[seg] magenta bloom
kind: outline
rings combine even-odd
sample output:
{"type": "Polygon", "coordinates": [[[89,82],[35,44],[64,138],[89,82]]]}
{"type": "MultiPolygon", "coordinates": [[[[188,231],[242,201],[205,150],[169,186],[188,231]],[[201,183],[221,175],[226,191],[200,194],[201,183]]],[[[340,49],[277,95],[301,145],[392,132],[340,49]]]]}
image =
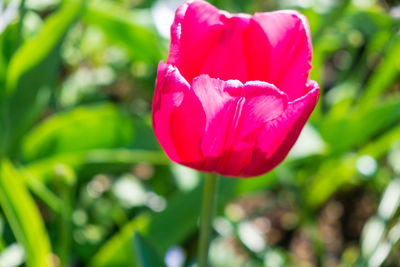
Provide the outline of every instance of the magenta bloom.
{"type": "Polygon", "coordinates": [[[178,8],[171,30],[171,45],[167,62],[159,64],[153,106],[153,124],[156,137],[172,161],[203,171],[212,172],[227,176],[248,177],[262,174],[272,169],[283,160],[295,142],[316,104],[319,96],[319,88],[317,83],[308,79],[311,67],[312,47],[309,27],[306,18],[298,12],[289,10],[254,14],[232,14],[219,10],[207,2],[196,0],[186,2],[178,8]]]}

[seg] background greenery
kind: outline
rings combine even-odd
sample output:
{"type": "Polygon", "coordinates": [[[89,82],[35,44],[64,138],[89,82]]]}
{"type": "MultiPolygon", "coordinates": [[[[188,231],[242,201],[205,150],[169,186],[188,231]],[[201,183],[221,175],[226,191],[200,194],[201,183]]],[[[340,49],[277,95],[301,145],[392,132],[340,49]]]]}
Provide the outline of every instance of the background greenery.
{"type": "MultiPolygon", "coordinates": [[[[171,163],[160,148],[152,132],[150,119],[151,103],[158,60],[167,58],[168,32],[174,9],[180,4],[171,0],[86,0],[23,0],[3,3],[0,15],[0,267],[25,266],[31,267],[60,266],[120,267],[133,266],[191,266],[195,264],[202,179],[195,172],[171,163]]],[[[222,178],[219,185],[218,215],[214,222],[214,235],[210,255],[213,266],[400,266],[400,224],[399,215],[400,193],[400,2],[385,0],[297,0],[251,0],[211,0],[219,8],[235,12],[253,12],[289,8],[299,9],[310,21],[314,50],[312,79],[317,80],[322,89],[319,103],[299,141],[287,159],[275,170],[259,178],[243,180],[222,178]]]]}

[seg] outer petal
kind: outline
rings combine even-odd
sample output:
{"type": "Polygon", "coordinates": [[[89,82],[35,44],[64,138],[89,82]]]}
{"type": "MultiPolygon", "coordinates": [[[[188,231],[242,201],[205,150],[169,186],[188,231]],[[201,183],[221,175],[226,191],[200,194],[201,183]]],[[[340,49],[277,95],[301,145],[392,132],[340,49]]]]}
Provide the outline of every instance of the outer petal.
{"type": "Polygon", "coordinates": [[[245,51],[248,65],[248,80],[255,80],[266,81],[273,84],[289,96],[290,102],[306,94],[305,87],[311,67],[312,50],[311,39],[308,23],[305,17],[296,11],[275,11],[277,12],[256,13],[252,18],[250,25],[244,32],[245,51]]]}
{"type": "Polygon", "coordinates": [[[317,83],[311,80],[310,83],[307,87],[309,91],[306,95],[292,102],[290,102],[285,112],[275,119],[268,122],[260,132],[257,138],[256,145],[257,149],[254,150],[252,159],[248,166],[243,169],[240,176],[247,177],[254,176],[262,174],[270,170],[280,163],[286,156],[294,144],[311,113],[315,107],[318,100],[319,92],[319,87],[317,83]]]}
{"type": "Polygon", "coordinates": [[[167,63],[177,66],[181,73],[190,84],[194,77],[198,76],[205,59],[218,41],[223,29],[223,25],[220,19],[220,12],[217,8],[206,2],[202,1],[187,1],[178,8],[176,12],[174,21],[171,27],[171,45],[167,63]]]}
{"type": "Polygon", "coordinates": [[[188,1],[178,8],[173,25],[171,27],[171,46],[169,56],[167,62],[178,67],[188,82],[201,74],[207,74],[211,77],[226,80],[233,79],[237,79],[243,82],[247,80],[247,71],[244,51],[245,49],[243,41],[243,30],[249,25],[251,16],[244,14],[231,15],[227,12],[221,11],[205,1],[197,0],[199,1],[188,1]]]}
{"type": "Polygon", "coordinates": [[[159,142],[168,155],[173,161],[184,164],[191,167],[198,168],[198,164],[203,160],[203,158],[200,148],[201,137],[203,136],[205,124],[205,115],[201,104],[199,100],[184,78],[182,77],[177,69],[170,65],[160,62],[158,69],[156,88],[153,103],[153,107],[152,118],[154,131],[159,142]]]}
{"type": "Polygon", "coordinates": [[[232,126],[225,142],[224,150],[220,158],[216,167],[216,171],[227,176],[242,176],[242,170],[252,161],[253,152],[256,148],[257,137],[261,129],[270,121],[280,116],[286,109],[288,105],[288,99],[287,95],[278,90],[275,86],[264,82],[249,82],[242,87],[241,91],[237,90],[237,96],[240,96],[234,118],[232,121],[232,126]]]}

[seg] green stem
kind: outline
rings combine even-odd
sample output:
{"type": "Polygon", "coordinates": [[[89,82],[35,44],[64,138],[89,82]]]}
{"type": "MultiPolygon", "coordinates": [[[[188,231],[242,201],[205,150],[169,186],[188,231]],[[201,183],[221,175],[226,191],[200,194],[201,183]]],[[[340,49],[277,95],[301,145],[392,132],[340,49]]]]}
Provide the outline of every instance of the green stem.
{"type": "Polygon", "coordinates": [[[217,183],[218,179],[217,174],[207,173],[205,179],[203,195],[202,207],[202,211],[200,225],[200,235],[198,251],[198,259],[199,267],[208,267],[208,255],[209,247],[211,232],[212,227],[211,226],[213,215],[214,217],[216,203],[217,191],[217,183]]]}

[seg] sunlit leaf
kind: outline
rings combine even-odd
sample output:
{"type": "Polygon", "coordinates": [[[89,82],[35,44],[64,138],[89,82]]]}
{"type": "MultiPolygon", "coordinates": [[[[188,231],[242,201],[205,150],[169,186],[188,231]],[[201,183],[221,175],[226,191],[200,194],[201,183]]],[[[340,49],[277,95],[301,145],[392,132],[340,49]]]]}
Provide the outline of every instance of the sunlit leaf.
{"type": "Polygon", "coordinates": [[[113,105],[109,104],[100,104],[102,105],[82,106],[67,112],[57,114],[41,123],[35,128],[25,137],[23,147],[23,152],[26,159],[30,161],[56,154],[63,154],[94,149],[102,149],[118,147],[125,147],[129,146],[133,139],[133,125],[129,118],[125,115],[113,105]]]}
{"type": "Polygon", "coordinates": [[[50,243],[44,224],[39,211],[36,206],[35,203],[27,189],[21,176],[14,168],[10,162],[6,160],[2,160],[0,168],[0,204],[5,213],[7,219],[17,239],[24,247],[27,258],[27,264],[29,267],[48,266],[53,266],[50,243]]]}
{"type": "Polygon", "coordinates": [[[391,47],[386,51],[381,63],[375,70],[373,75],[369,80],[364,90],[364,94],[360,100],[359,105],[363,108],[371,107],[377,100],[380,94],[386,91],[392,85],[396,82],[400,80],[400,64],[398,59],[400,56],[400,34],[396,34],[392,42],[391,47]]]}
{"type": "Polygon", "coordinates": [[[329,117],[322,121],[319,127],[322,137],[329,144],[332,153],[337,154],[346,151],[362,144],[381,132],[388,129],[400,121],[400,102],[397,100],[391,101],[391,100],[373,109],[369,109],[364,112],[358,112],[339,118],[329,117]]]}
{"type": "MultiPolygon", "coordinates": [[[[24,43],[12,58],[8,66],[7,81],[7,87],[10,94],[15,89],[20,78],[26,73],[45,60],[59,45],[65,33],[71,24],[76,18],[82,7],[81,1],[70,1],[66,4],[57,12],[49,17],[45,22],[43,28],[38,36],[24,43]]],[[[42,70],[43,74],[47,71],[42,70]]]]}
{"type": "Polygon", "coordinates": [[[133,164],[146,162],[156,165],[166,165],[170,162],[163,152],[159,151],[129,150],[131,149],[111,149],[107,150],[93,150],[56,155],[32,162],[26,166],[26,170],[37,179],[47,183],[54,175],[55,167],[60,163],[64,163],[73,168],[80,173],[84,172],[93,175],[102,171],[109,173],[127,171],[133,164]]]}
{"type": "Polygon", "coordinates": [[[39,34],[35,37],[26,41],[15,53],[11,59],[7,69],[6,86],[8,95],[6,117],[7,141],[6,142],[8,153],[14,156],[17,152],[20,138],[29,128],[43,111],[50,100],[53,84],[57,76],[57,72],[60,62],[60,49],[65,35],[72,23],[76,20],[82,9],[83,2],[74,0],[66,2],[57,12],[50,15],[45,21],[42,29],[39,34]]]}
{"type": "Polygon", "coordinates": [[[97,26],[102,29],[110,41],[114,42],[124,47],[134,59],[149,60],[156,63],[160,58],[162,54],[159,42],[156,37],[155,30],[140,24],[132,18],[134,13],[131,14],[122,8],[115,5],[100,3],[89,5],[84,14],[84,18],[87,23],[97,26]]]}

